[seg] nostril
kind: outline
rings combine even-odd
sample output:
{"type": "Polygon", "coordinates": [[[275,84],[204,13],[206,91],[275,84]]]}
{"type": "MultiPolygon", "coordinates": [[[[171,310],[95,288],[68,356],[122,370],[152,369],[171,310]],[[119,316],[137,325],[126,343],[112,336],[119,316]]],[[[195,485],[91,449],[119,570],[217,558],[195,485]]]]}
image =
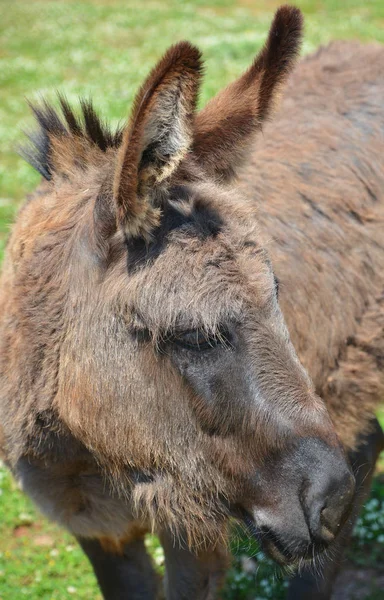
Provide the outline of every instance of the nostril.
{"type": "Polygon", "coordinates": [[[325,533],[326,536],[330,535],[331,539],[330,542],[334,538],[338,531],[341,525],[340,514],[329,508],[326,507],[322,509],[320,516],[320,520],[321,530],[326,530],[325,533]]]}
{"type": "Polygon", "coordinates": [[[324,508],[320,511],[318,506],[316,509],[312,511],[310,519],[308,523],[312,540],[317,543],[329,545],[333,541],[339,528],[339,524],[332,510],[324,508]]]}
{"type": "Polygon", "coordinates": [[[353,497],[355,486],[354,480],[349,479],[348,483],[341,492],[338,493],[328,499],[324,507],[321,511],[320,520],[323,525],[333,533],[336,534],[341,525],[344,523],[349,513],[353,497]]]}
{"type": "Polygon", "coordinates": [[[312,536],[315,541],[327,544],[331,543],[346,520],[350,511],[355,486],[354,479],[348,474],[342,482],[338,481],[337,487],[334,480],[327,486],[326,494],[317,491],[315,486],[312,487],[313,495],[307,495],[308,524],[312,536]]]}

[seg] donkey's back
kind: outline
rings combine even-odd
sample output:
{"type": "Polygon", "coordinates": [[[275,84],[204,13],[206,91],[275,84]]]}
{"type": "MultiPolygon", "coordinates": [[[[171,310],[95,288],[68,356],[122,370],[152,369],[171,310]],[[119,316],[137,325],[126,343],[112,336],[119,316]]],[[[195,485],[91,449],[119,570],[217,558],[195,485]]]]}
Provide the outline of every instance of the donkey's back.
{"type": "Polygon", "coordinates": [[[296,349],[330,408],[339,433],[345,444],[353,446],[357,434],[369,426],[375,405],[384,399],[384,167],[384,48],[379,45],[364,45],[357,42],[335,42],[303,60],[293,74],[276,119],[265,128],[265,133],[255,150],[251,163],[243,178],[246,189],[260,198],[260,220],[271,237],[270,246],[277,274],[280,280],[281,302],[296,349]]]}

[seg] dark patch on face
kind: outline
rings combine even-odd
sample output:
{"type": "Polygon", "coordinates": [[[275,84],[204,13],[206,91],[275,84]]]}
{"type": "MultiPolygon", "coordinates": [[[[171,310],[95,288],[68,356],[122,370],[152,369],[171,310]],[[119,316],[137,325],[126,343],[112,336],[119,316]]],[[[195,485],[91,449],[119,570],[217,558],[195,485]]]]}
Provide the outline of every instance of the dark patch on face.
{"type": "Polygon", "coordinates": [[[179,347],[173,344],[169,346],[167,355],[171,357],[173,363],[186,382],[191,386],[195,393],[192,407],[202,430],[210,436],[214,435],[224,437],[235,434],[241,430],[247,408],[252,405],[255,395],[251,382],[247,376],[247,363],[243,346],[238,336],[236,323],[232,323],[227,329],[230,339],[230,343],[220,344],[206,351],[198,352],[179,347]]]}
{"type": "Polygon", "coordinates": [[[176,230],[182,230],[193,237],[197,237],[203,240],[209,237],[216,237],[222,228],[222,221],[218,213],[205,204],[203,200],[198,200],[191,204],[191,208],[190,212],[186,214],[177,208],[178,202],[188,203],[191,198],[191,192],[187,186],[179,185],[171,188],[169,196],[172,203],[166,202],[163,209],[163,213],[160,226],[156,231],[156,236],[153,242],[147,242],[142,239],[127,239],[128,256],[127,260],[128,272],[131,273],[148,263],[153,261],[159,256],[166,246],[169,240],[169,234],[176,230]]]}

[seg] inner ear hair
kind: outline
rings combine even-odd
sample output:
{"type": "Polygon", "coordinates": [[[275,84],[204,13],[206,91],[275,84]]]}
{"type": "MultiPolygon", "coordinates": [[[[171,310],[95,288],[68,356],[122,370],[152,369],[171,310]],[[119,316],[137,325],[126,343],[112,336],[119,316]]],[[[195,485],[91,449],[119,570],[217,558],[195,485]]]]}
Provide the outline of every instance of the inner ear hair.
{"type": "Polygon", "coordinates": [[[180,42],[169,49],[151,73],[136,96],[130,121],[123,134],[123,141],[118,153],[114,182],[114,194],[118,226],[123,228],[127,237],[142,237],[149,239],[154,228],[158,226],[161,212],[156,204],[156,192],[161,188],[174,172],[191,147],[193,122],[202,70],[202,64],[199,50],[187,42],[180,42]]]}

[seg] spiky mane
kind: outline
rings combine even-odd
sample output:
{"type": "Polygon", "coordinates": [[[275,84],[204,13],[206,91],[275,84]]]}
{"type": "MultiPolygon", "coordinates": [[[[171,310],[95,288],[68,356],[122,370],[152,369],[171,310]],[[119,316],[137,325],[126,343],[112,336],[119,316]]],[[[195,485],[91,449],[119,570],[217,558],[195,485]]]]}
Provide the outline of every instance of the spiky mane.
{"type": "Polygon", "coordinates": [[[94,108],[91,100],[80,99],[80,111],[77,115],[63,95],[58,94],[59,105],[57,109],[45,100],[39,104],[29,103],[39,126],[38,130],[32,133],[26,133],[29,142],[22,146],[19,151],[21,156],[47,180],[52,178],[53,170],[51,159],[51,148],[53,139],[73,138],[82,139],[104,152],[109,148],[116,148],[120,145],[122,138],[122,128],[118,127],[115,131],[111,130],[110,126],[99,117],[94,108]]]}

